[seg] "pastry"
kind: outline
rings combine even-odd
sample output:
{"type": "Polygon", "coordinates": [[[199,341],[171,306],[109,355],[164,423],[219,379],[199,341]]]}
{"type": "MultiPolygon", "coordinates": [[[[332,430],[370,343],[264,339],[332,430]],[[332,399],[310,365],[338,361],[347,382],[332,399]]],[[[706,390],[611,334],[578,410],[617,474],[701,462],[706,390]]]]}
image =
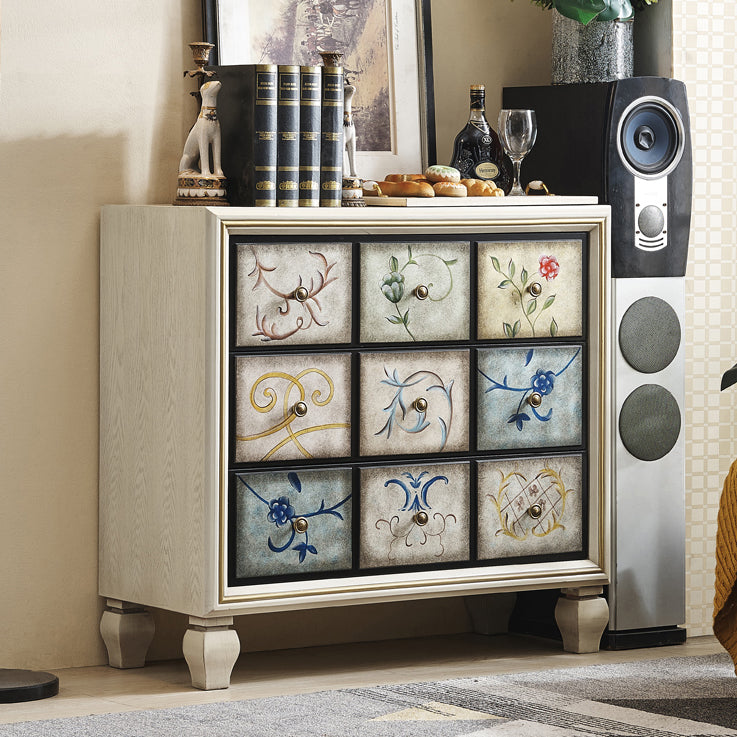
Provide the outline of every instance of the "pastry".
{"type": "Polygon", "coordinates": [[[432,185],[432,188],[437,196],[458,197],[466,197],[468,193],[467,188],[459,182],[441,181],[432,185]]]}
{"type": "Polygon", "coordinates": [[[441,165],[431,165],[425,171],[425,176],[431,183],[440,182],[459,182],[461,177],[459,171],[453,167],[441,165]]]}
{"type": "Polygon", "coordinates": [[[380,181],[377,184],[381,194],[393,197],[431,197],[436,196],[433,188],[429,183],[421,181],[404,181],[400,182],[380,181]]]}

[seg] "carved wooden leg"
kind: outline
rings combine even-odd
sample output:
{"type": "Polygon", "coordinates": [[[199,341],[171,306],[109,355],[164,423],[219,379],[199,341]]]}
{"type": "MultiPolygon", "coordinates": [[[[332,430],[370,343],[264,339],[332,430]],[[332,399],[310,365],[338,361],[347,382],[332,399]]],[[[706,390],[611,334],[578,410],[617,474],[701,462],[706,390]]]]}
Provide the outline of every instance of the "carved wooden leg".
{"type": "Polygon", "coordinates": [[[141,606],[127,602],[113,599],[107,599],[107,604],[100,623],[100,631],[108,652],[109,665],[118,668],[135,668],[144,666],[147,651],[153,638],[155,628],[152,615],[141,606]]]}
{"type": "Polygon", "coordinates": [[[516,593],[500,593],[464,597],[465,604],[471,618],[474,633],[486,635],[500,634],[508,632],[510,618],[516,602],[516,593]]]}
{"type": "Polygon", "coordinates": [[[185,633],[183,641],[183,652],[189,667],[193,686],[205,690],[229,688],[231,672],[240,653],[240,643],[237,633],[232,627],[233,617],[216,617],[207,619],[189,616],[189,627],[185,633]]]}
{"type": "Polygon", "coordinates": [[[609,618],[609,612],[606,600],[602,598],[603,588],[599,586],[562,589],[562,595],[557,604],[555,611],[555,618],[562,635],[564,650],[569,652],[582,653],[598,652],[600,648],[600,640],[609,618]]]}

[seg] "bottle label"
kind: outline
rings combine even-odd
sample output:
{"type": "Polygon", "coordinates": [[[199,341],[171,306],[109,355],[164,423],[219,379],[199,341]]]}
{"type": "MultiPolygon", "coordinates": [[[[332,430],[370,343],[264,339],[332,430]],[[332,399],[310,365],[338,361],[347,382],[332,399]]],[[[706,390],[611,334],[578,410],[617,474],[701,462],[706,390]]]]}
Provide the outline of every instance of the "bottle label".
{"type": "Polygon", "coordinates": [[[477,178],[487,180],[494,179],[499,176],[499,167],[492,162],[484,161],[476,165],[475,170],[477,178]]]}

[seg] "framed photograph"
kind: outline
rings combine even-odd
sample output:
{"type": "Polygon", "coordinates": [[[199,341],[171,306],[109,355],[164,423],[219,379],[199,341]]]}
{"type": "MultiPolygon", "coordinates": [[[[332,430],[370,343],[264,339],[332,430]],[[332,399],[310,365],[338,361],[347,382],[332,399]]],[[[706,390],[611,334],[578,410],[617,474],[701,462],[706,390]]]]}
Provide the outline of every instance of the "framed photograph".
{"type": "Polygon", "coordinates": [[[420,173],[429,164],[435,163],[435,135],[430,14],[430,0],[267,0],[203,0],[203,20],[205,39],[216,46],[210,57],[210,64],[232,65],[258,63],[321,65],[320,51],[342,52],[345,78],[356,88],[352,108],[357,137],[356,173],[364,179],[383,179],[388,173],[420,173]]]}

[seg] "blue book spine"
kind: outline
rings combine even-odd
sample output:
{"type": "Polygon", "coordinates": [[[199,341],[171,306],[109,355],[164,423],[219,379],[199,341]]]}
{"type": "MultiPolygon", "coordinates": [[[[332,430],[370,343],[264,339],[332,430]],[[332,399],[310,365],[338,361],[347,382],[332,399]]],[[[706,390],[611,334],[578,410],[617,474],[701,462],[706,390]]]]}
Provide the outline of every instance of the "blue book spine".
{"type": "Polygon", "coordinates": [[[300,113],[300,67],[296,65],[278,65],[277,111],[277,193],[276,197],[277,207],[297,207],[299,196],[299,152],[300,146],[299,135],[300,113]]]}
{"type": "Polygon", "coordinates": [[[320,146],[321,124],[322,70],[321,66],[302,66],[300,70],[300,147],[299,170],[299,207],[317,207],[320,203],[320,146]]]}
{"type": "Polygon", "coordinates": [[[322,72],[321,148],[321,168],[320,205],[324,207],[340,207],[342,194],[343,154],[343,115],[344,95],[343,68],[324,66],[322,72]]]}

